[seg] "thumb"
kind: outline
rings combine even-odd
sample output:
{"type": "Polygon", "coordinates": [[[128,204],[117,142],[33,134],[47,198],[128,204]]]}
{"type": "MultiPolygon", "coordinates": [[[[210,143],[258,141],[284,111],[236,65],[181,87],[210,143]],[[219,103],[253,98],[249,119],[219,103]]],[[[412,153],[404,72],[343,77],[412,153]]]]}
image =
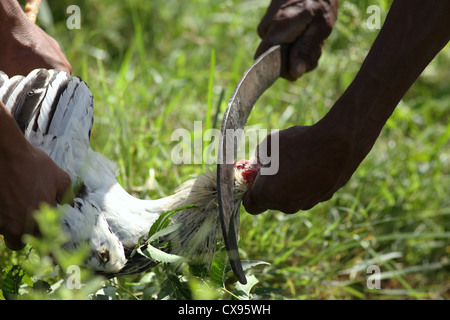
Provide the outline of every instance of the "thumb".
{"type": "Polygon", "coordinates": [[[20,250],[24,248],[26,244],[21,241],[21,237],[17,237],[7,236],[5,234],[4,239],[5,243],[8,248],[15,251],[20,250]]]}
{"type": "Polygon", "coordinates": [[[247,212],[253,215],[256,215],[261,213],[267,210],[267,208],[263,207],[256,199],[255,192],[253,187],[249,187],[251,188],[244,194],[243,200],[243,204],[247,212]]]}
{"type": "Polygon", "coordinates": [[[62,204],[72,204],[74,197],[74,193],[72,187],[71,179],[69,175],[64,171],[59,168],[58,169],[56,187],[56,199],[57,203],[62,204]]]}

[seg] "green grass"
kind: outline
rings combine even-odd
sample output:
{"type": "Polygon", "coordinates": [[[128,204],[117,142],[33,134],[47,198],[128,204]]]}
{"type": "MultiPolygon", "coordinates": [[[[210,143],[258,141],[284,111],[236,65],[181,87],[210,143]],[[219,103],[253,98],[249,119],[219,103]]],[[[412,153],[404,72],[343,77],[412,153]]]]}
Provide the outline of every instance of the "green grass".
{"type": "MultiPolygon", "coordinates": [[[[449,299],[450,209],[450,127],[449,123],[450,87],[448,77],[450,51],[447,45],[408,92],[388,122],[373,149],[347,185],[330,200],[308,211],[288,216],[273,210],[254,217],[241,211],[241,254],[245,259],[270,262],[252,267],[251,272],[259,282],[250,291],[250,298],[261,297],[296,299],[449,299]],[[381,289],[368,289],[368,265],[378,265],[382,273],[381,289]]],[[[169,0],[137,1],[105,1],[80,1],[82,21],[80,30],[67,30],[65,22],[68,16],[65,12],[70,1],[51,1],[54,23],[46,30],[60,42],[73,68],[73,75],[81,76],[88,84],[95,98],[95,121],[91,144],[92,148],[118,163],[121,173],[119,180],[127,190],[142,198],[157,198],[169,194],[191,175],[201,173],[203,164],[174,165],[169,157],[175,142],[171,141],[171,133],[178,128],[193,130],[194,121],[202,121],[204,130],[220,125],[222,114],[234,87],[243,72],[253,62],[253,54],[259,42],[255,29],[269,1],[242,0],[214,1],[203,0],[183,2],[169,0]]],[[[259,101],[248,122],[249,128],[280,129],[295,125],[310,125],[322,118],[355,76],[376,35],[365,27],[367,5],[379,4],[384,18],[390,1],[341,1],[338,22],[324,49],[318,68],[292,84],[280,79],[259,101]]],[[[105,291],[114,292],[117,299],[152,299],[165,290],[178,298],[191,289],[193,297],[227,298],[234,295],[228,284],[223,284],[219,295],[214,285],[184,272],[187,283],[172,278],[173,272],[160,265],[141,276],[117,279],[106,283],[105,291]]],[[[12,266],[25,264],[28,251],[14,253],[6,249],[3,242],[0,246],[0,281],[4,280],[12,266]]],[[[46,275],[45,281],[56,287],[62,276],[46,275]]],[[[79,298],[87,295],[63,291],[58,298],[79,298]]],[[[223,270],[219,258],[217,270],[223,270]]]]}

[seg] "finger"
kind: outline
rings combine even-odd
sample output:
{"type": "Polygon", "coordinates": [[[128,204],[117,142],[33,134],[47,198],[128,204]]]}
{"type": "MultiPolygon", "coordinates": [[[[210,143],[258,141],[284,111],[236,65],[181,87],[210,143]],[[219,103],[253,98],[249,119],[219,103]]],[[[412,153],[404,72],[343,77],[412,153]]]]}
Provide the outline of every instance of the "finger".
{"type": "Polygon", "coordinates": [[[296,213],[301,210],[305,210],[298,206],[299,205],[293,206],[285,205],[285,206],[277,208],[275,209],[282,212],[285,214],[292,214],[296,213]]]}
{"type": "Polygon", "coordinates": [[[286,214],[293,214],[301,210],[307,210],[313,207],[317,203],[311,204],[307,204],[302,202],[298,200],[289,201],[279,204],[275,203],[263,204],[263,200],[259,200],[266,198],[261,197],[259,192],[253,188],[251,188],[244,194],[243,203],[244,207],[248,213],[253,215],[257,215],[261,213],[270,209],[275,210],[282,212],[286,214]]]}
{"type": "Polygon", "coordinates": [[[271,47],[278,44],[290,44],[294,42],[298,37],[302,35],[308,25],[312,21],[312,17],[308,11],[303,11],[298,15],[294,16],[283,19],[276,20],[269,26],[266,34],[263,38],[255,54],[255,59],[271,47]]]}
{"type": "Polygon", "coordinates": [[[254,55],[254,59],[256,59],[266,51],[274,45],[274,43],[269,39],[264,39],[259,45],[254,55]]]}
{"type": "Polygon", "coordinates": [[[12,250],[16,250],[15,251],[23,249],[25,246],[25,244],[21,241],[21,237],[17,237],[9,236],[4,235],[4,240],[7,247],[12,250]]]}
{"type": "Polygon", "coordinates": [[[257,28],[258,35],[263,39],[266,34],[268,29],[274,17],[281,6],[285,1],[286,0],[272,0],[265,14],[262,19],[257,28]]]}
{"type": "Polygon", "coordinates": [[[49,51],[49,55],[45,57],[43,57],[45,61],[42,63],[47,65],[47,68],[54,69],[65,72],[71,75],[72,69],[71,65],[62,51],[58,43],[53,38],[49,38],[49,41],[53,42],[53,49],[51,53],[51,55],[49,51]]]}
{"type": "Polygon", "coordinates": [[[317,67],[318,61],[321,55],[322,51],[322,43],[318,44],[311,43],[306,40],[306,42],[303,38],[299,38],[291,47],[289,53],[287,67],[288,77],[295,80],[301,77],[305,73],[310,71],[317,67]]]}
{"type": "Polygon", "coordinates": [[[322,53],[322,49],[324,42],[323,38],[319,36],[315,33],[314,28],[309,28],[305,32],[303,36],[300,38],[293,44],[289,53],[289,69],[292,74],[290,75],[299,77],[305,72],[309,72],[315,68],[322,53]]]}
{"type": "Polygon", "coordinates": [[[263,23],[268,26],[265,27],[261,42],[255,54],[255,58],[256,58],[272,46],[279,44],[289,44],[294,42],[304,31],[313,18],[312,14],[307,10],[299,10],[294,7],[286,7],[273,18],[271,15],[269,23],[263,23]]]}
{"type": "Polygon", "coordinates": [[[62,204],[69,203],[69,204],[73,202],[74,196],[72,185],[70,177],[67,173],[62,170],[58,168],[59,172],[58,172],[56,195],[56,199],[57,203],[62,204]]]}
{"type": "Polygon", "coordinates": [[[243,199],[243,203],[245,210],[249,213],[253,215],[256,215],[261,213],[267,210],[267,209],[262,206],[256,201],[255,202],[253,191],[251,187],[244,195],[243,199]]]}
{"type": "Polygon", "coordinates": [[[59,70],[59,71],[63,71],[69,74],[71,74],[72,70],[71,64],[69,62],[67,58],[64,54],[61,48],[59,43],[53,38],[49,37],[50,41],[53,42],[54,49],[55,55],[54,64],[53,68],[59,70]]]}

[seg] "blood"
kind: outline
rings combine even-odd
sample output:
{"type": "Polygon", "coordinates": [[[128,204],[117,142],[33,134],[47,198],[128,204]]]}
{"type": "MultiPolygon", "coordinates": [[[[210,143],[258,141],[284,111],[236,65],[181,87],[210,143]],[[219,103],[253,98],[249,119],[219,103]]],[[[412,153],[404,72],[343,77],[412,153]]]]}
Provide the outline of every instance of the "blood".
{"type": "Polygon", "coordinates": [[[246,159],[241,159],[243,160],[238,161],[235,165],[237,169],[241,170],[241,174],[246,184],[251,185],[254,181],[261,167],[261,165],[259,162],[255,164],[251,161],[246,159]]]}

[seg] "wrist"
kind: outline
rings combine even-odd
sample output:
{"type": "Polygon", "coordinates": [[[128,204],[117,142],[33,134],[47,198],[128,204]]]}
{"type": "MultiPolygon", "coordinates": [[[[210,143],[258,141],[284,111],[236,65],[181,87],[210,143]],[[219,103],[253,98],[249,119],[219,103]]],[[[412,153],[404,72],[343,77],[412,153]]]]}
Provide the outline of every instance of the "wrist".
{"type": "Polygon", "coordinates": [[[378,138],[382,129],[398,103],[402,96],[395,95],[398,91],[388,86],[375,75],[364,72],[364,74],[359,74],[354,81],[345,92],[336,102],[327,114],[316,125],[320,128],[319,132],[327,132],[331,140],[336,144],[347,154],[346,168],[342,170],[353,173],[370,151],[378,138]]]}
{"type": "Polygon", "coordinates": [[[338,140],[347,145],[350,151],[350,157],[355,159],[360,162],[367,154],[373,146],[386,122],[391,115],[399,101],[390,94],[391,89],[387,87],[376,79],[369,76],[359,81],[355,81],[339,99],[333,106],[328,113],[318,124],[325,127],[338,140]]]}

